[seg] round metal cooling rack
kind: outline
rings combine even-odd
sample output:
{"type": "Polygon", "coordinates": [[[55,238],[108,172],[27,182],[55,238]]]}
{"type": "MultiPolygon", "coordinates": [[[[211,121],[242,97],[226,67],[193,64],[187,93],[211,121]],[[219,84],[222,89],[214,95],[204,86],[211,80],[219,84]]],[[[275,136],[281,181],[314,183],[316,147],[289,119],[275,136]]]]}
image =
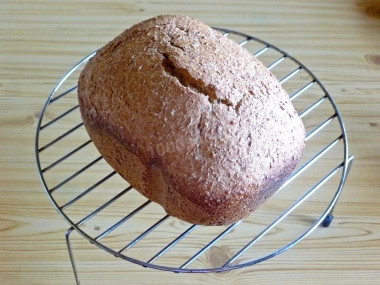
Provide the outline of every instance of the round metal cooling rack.
{"type": "Polygon", "coordinates": [[[81,121],[76,94],[78,76],[80,71],[95,52],[80,61],[60,80],[48,98],[39,118],[35,142],[37,167],[44,188],[56,209],[70,225],[66,235],[67,245],[77,284],[79,279],[69,235],[75,230],[93,244],[117,257],[146,267],[180,273],[190,272],[195,273],[220,272],[250,266],[271,258],[294,246],[322,224],[325,228],[331,224],[333,209],[340,195],[353,159],[349,154],[345,128],[337,106],[323,85],[306,66],[282,50],[260,39],[238,32],[216,28],[220,32],[236,41],[264,62],[277,77],[289,95],[307,129],[305,155],[299,167],[275,195],[245,220],[225,227],[208,227],[188,224],[166,215],[160,207],[146,199],[130,186],[122,188],[126,183],[106,164],[89,139],[81,121]],[[226,253],[217,262],[213,255],[217,250],[226,253]],[[91,195],[95,195],[102,203],[94,205],[91,195]]]}

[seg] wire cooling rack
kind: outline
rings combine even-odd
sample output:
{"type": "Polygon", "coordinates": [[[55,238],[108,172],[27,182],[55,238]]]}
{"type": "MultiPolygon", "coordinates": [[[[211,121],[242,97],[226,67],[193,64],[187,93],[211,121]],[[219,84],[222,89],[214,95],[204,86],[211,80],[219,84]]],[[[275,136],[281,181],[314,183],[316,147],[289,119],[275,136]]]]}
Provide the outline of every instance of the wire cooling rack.
{"type": "Polygon", "coordinates": [[[195,273],[220,272],[250,266],[271,258],[291,248],[315,230],[323,231],[318,225],[329,226],[333,218],[332,211],[340,195],[353,159],[349,154],[345,128],[337,106],[323,85],[306,66],[282,50],[260,39],[238,32],[216,28],[220,32],[234,40],[258,57],[277,77],[291,99],[307,129],[305,153],[299,167],[273,197],[246,219],[228,226],[214,227],[192,225],[165,214],[161,207],[142,196],[107,165],[87,135],[80,117],[76,93],[79,73],[95,52],[80,61],[60,80],[48,98],[39,118],[35,142],[37,167],[44,188],[56,209],[70,225],[66,235],[66,241],[76,280],[79,285],[79,279],[70,240],[71,232],[76,231],[93,244],[119,258],[147,267],[180,273],[195,273]]]}

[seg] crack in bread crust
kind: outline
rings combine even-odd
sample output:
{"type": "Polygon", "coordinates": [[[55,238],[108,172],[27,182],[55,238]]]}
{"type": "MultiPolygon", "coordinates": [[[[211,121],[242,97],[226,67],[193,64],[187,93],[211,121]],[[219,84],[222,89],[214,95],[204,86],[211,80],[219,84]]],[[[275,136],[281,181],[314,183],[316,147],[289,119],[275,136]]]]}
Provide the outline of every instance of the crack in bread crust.
{"type": "Polygon", "coordinates": [[[216,103],[221,103],[229,107],[234,105],[227,99],[219,99],[216,94],[214,86],[210,84],[206,85],[202,80],[194,78],[187,70],[183,68],[177,67],[171,59],[169,53],[161,53],[163,57],[162,65],[166,73],[171,76],[175,78],[179,81],[181,85],[207,97],[208,97],[208,100],[211,104],[216,103]]]}

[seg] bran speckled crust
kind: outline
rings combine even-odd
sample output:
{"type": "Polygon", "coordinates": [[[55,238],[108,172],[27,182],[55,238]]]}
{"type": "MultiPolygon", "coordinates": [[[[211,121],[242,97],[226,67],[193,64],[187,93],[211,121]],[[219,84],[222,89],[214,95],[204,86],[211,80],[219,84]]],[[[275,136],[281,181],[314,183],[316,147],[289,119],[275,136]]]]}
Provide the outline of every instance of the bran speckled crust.
{"type": "Polygon", "coordinates": [[[303,152],[305,144],[305,129],[288,96],[274,76],[252,55],[234,42],[197,20],[184,16],[171,16],[167,15],[147,20],[127,30],[100,50],[87,64],[79,79],[78,95],[81,113],[86,128],[95,145],[111,166],[142,194],[163,206],[167,213],[191,223],[209,225],[223,225],[232,223],[246,217],[275,192],[294,170],[303,152]]]}

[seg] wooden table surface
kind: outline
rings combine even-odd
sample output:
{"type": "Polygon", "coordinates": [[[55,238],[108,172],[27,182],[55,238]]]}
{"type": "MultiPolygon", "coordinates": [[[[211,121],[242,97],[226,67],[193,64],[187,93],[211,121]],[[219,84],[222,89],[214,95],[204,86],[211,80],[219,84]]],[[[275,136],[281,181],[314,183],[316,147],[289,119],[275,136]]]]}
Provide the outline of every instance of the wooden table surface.
{"type": "Polygon", "coordinates": [[[349,0],[329,1],[246,1],[171,1],[35,1],[0,1],[0,284],[74,284],[74,279],[63,235],[68,225],[55,210],[44,192],[37,174],[34,152],[34,142],[37,120],[47,96],[61,76],[76,62],[108,41],[133,24],[159,14],[186,14],[200,19],[212,26],[223,27],[257,36],[284,49],[309,67],[324,84],[334,98],[343,116],[349,137],[350,151],[356,159],[343,193],[335,210],[335,219],[329,228],[317,231],[292,249],[274,258],[255,266],[218,274],[177,274],[144,268],[115,258],[87,242],[76,233],[72,238],[82,284],[323,284],[380,284],[380,1],[353,1],[349,0]]]}

